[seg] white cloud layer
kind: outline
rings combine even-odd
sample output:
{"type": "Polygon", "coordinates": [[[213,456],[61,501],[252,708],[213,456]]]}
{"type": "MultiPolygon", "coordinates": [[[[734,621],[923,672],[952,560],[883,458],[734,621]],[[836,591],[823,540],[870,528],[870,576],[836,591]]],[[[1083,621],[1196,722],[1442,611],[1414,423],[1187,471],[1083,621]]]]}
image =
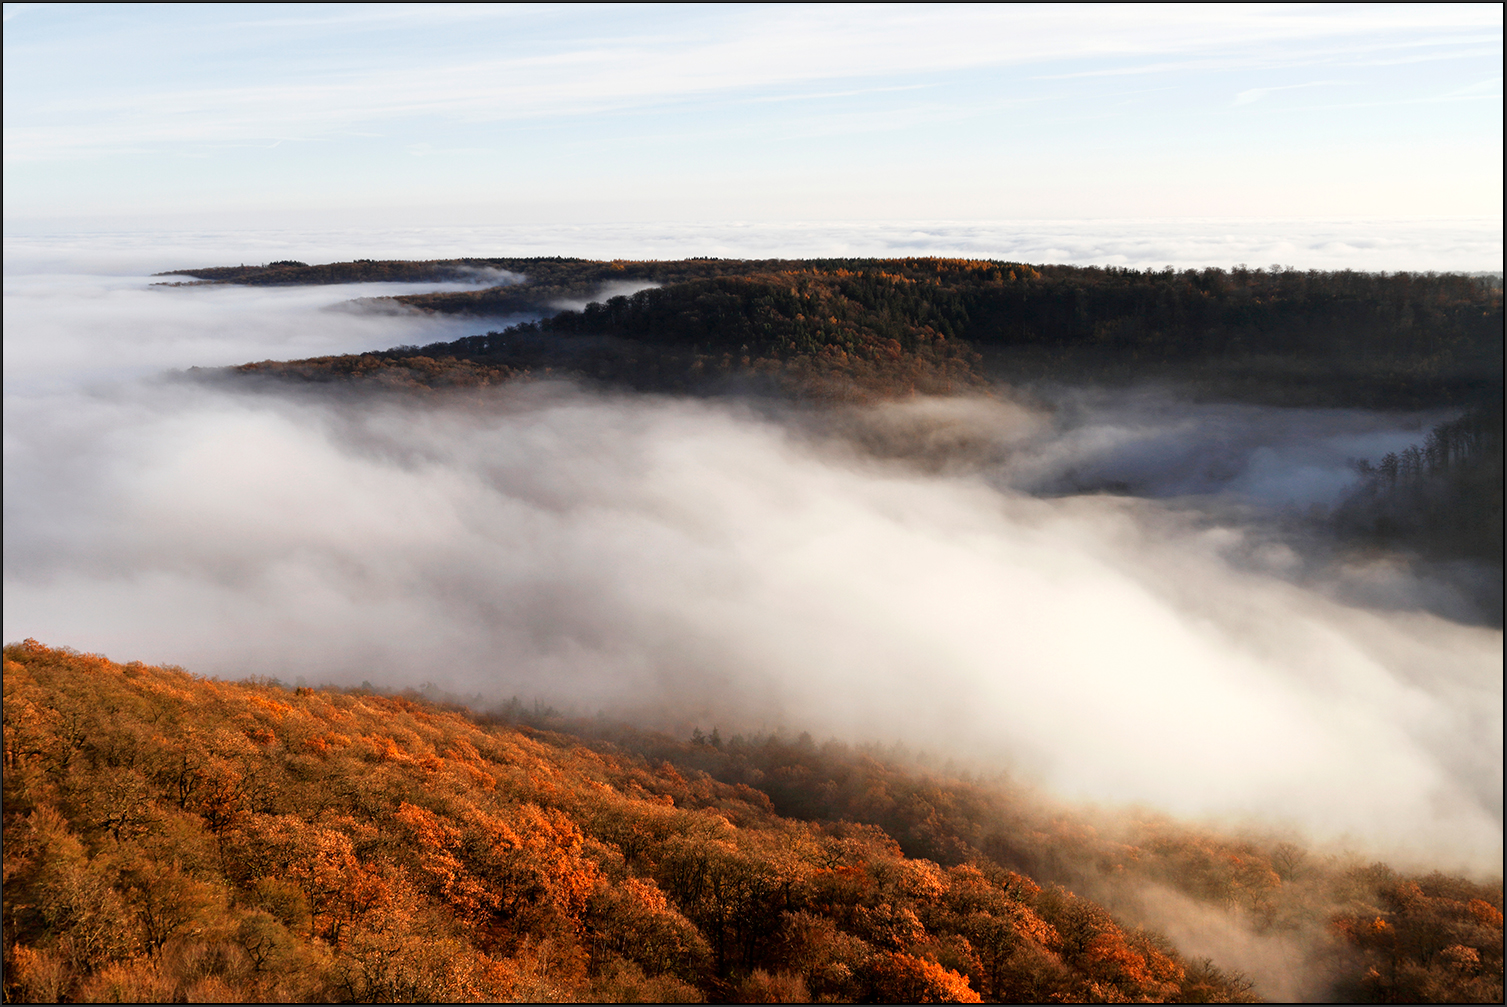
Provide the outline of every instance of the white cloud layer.
{"type": "Polygon", "coordinates": [[[399,227],[353,226],[175,230],[157,228],[80,230],[9,229],[5,243],[6,275],[52,272],[136,275],[170,269],[294,258],[309,262],[346,261],[361,257],[419,259],[471,256],[573,255],[589,258],[671,259],[707,254],[733,258],[960,256],[1030,262],[1115,266],[1142,269],[1288,265],[1303,269],[1502,271],[1503,249],[1500,217],[1458,218],[1202,219],[790,221],[652,222],[576,224],[458,224],[399,227]]]}

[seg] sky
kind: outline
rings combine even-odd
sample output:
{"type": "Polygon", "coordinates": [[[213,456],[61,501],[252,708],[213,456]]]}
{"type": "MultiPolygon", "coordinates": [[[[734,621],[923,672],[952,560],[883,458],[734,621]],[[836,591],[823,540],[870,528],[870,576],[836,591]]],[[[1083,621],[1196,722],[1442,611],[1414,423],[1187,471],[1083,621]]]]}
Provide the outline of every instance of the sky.
{"type": "Polygon", "coordinates": [[[256,227],[564,224],[615,221],[947,220],[1145,218],[1499,217],[1502,211],[1501,5],[938,5],[95,5],[4,4],[4,192],[6,229],[129,225],[256,227]]]}

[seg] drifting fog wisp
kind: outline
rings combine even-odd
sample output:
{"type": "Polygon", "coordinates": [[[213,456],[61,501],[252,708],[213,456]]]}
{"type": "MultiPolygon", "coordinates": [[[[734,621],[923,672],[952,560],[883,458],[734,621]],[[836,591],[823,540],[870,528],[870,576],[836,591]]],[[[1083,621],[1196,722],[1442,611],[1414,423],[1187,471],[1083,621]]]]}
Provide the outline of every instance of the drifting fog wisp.
{"type": "Polygon", "coordinates": [[[6,391],[5,632],[130,659],[179,663],[198,673],[441,688],[491,701],[518,695],[662,724],[719,723],[726,730],[790,729],[921,747],[1014,773],[1064,796],[1291,825],[1385,855],[1487,870],[1500,858],[1502,632],[1447,619],[1416,603],[1417,586],[1395,568],[1389,606],[1361,606],[1343,585],[1375,574],[1316,559],[1283,520],[1344,491],[1346,459],[1409,444],[1429,417],[1188,405],[1171,393],[1057,393],[888,405],[817,418],[737,402],[615,396],[548,381],[450,397],[340,396],[195,376],[99,379],[132,355],[111,334],[151,334],[155,363],[215,363],[419,342],[412,319],[319,313],[347,291],[143,291],[124,282],[83,288],[35,283],[7,290],[7,364],[25,362],[6,391]]]}

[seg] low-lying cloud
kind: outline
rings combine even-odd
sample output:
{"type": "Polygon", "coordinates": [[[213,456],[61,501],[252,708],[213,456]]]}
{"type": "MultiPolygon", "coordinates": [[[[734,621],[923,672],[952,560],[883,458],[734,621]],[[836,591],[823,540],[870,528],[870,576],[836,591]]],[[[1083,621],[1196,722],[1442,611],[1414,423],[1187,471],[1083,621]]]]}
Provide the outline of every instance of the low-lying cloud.
{"type": "Polygon", "coordinates": [[[75,389],[81,384],[157,374],[171,368],[231,366],[253,360],[301,358],[385,348],[402,342],[423,343],[456,338],[476,331],[477,321],[440,316],[394,317],[391,311],[344,310],[360,298],[379,298],[419,290],[471,289],[455,284],[412,285],[383,283],[281,288],[218,286],[179,288],[150,285],[159,281],[143,276],[80,275],[66,272],[5,277],[4,314],[8,334],[4,347],[6,401],[44,388],[75,389]]]}
{"type": "Polygon", "coordinates": [[[1286,265],[1307,269],[1502,271],[1503,233],[1498,216],[1466,218],[1178,218],[970,220],[856,220],[614,222],[556,225],[484,222],[475,207],[465,210],[466,226],[372,226],[364,216],[316,228],[302,212],[293,227],[245,229],[125,229],[55,234],[45,222],[24,230],[24,221],[6,225],[5,272],[155,272],[163,269],[291,258],[309,262],[345,261],[363,257],[412,259],[572,255],[603,259],[672,259],[709,255],[739,258],[960,256],[1040,263],[1113,266],[1142,269],[1286,265]]]}
{"type": "Polygon", "coordinates": [[[620,296],[629,297],[642,290],[657,288],[660,284],[639,280],[604,283],[587,299],[572,300],[563,299],[552,304],[556,309],[582,311],[591,302],[604,303],[612,298],[620,296]]]}
{"type": "Polygon", "coordinates": [[[5,350],[27,363],[6,393],[4,633],[219,675],[439,687],[491,701],[517,695],[666,724],[801,730],[924,747],[1018,774],[1068,798],[1145,803],[1177,814],[1289,824],[1384,855],[1486,869],[1500,859],[1502,632],[1445,619],[1415,601],[1405,568],[1391,608],[1359,604],[1340,587],[1354,565],[1311,557],[1281,517],[1334,499],[1346,456],[1395,446],[1429,417],[1187,404],[1167,390],[1117,394],[1068,390],[882,406],[819,416],[744,403],[601,394],[550,381],[447,397],[337,396],[181,376],[103,380],[145,342],[139,374],[184,357],[208,363],[415,341],[410,319],[333,317],[316,309],[344,292],[68,289],[7,290],[7,315],[29,320],[5,350]]]}

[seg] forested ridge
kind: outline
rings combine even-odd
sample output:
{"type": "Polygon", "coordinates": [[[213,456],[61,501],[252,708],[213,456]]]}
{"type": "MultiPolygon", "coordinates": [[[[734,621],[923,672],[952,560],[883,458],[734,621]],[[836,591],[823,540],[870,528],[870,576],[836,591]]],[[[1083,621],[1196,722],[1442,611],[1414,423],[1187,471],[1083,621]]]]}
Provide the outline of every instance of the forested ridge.
{"type": "Polygon", "coordinates": [[[880,753],[802,738],[727,738],[698,731],[687,740],[507,708],[485,718],[409,696],[203,680],[178,669],[114,662],[29,641],[4,648],[4,987],[8,1000],[734,1000],[1228,1002],[1252,999],[1252,981],[1220,963],[1193,959],[1085,896],[1111,879],[1157,880],[1257,931],[1289,932],[1309,941],[1332,995],[1387,1001],[1500,1001],[1502,985],[1502,888],[1437,874],[1415,877],[1278,843],[1209,835],[1151,818],[1100,831],[1076,814],[1034,803],[1007,784],[909,768],[880,753]]]}
{"type": "MultiPolygon", "coordinates": [[[[561,369],[632,387],[696,390],[734,373],[773,376],[797,392],[880,394],[943,391],[990,376],[1125,379],[1163,377],[1197,380],[1219,393],[1271,401],[1394,408],[1466,403],[1502,382],[1502,298],[1499,278],[1451,274],[1324,272],[1278,268],[1145,271],[955,259],[685,260],[666,262],[599,262],[558,259],[452,259],[441,263],[366,263],[184,271],[224,282],[288,284],[374,278],[433,279],[458,269],[504,271],[510,282],[485,289],[399,296],[394,301],[423,311],[480,316],[537,313],[547,317],[483,336],[375,354],[364,372],[422,358],[522,369],[561,369]],[[563,312],[561,302],[590,300],[615,283],[658,285],[563,312]]],[[[305,377],[334,365],[328,359],[301,362],[305,377]]]]}

